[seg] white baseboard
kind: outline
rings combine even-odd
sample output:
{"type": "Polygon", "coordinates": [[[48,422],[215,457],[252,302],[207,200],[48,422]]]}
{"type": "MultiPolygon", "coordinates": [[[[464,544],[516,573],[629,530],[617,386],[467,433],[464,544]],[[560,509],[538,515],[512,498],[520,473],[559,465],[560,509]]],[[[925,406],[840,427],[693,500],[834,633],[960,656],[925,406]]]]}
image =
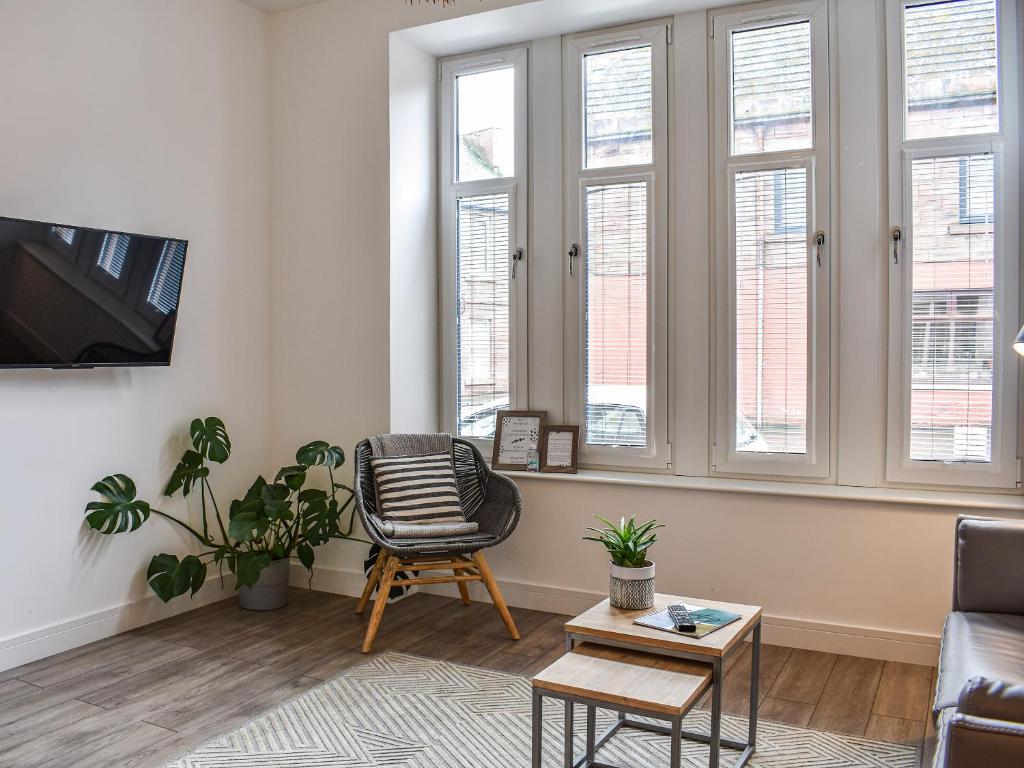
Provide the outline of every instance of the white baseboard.
{"type": "MultiPolygon", "coordinates": [[[[152,596],[19,635],[0,639],[0,672],[234,596],[233,583],[227,578],[222,589],[219,575],[213,574],[195,598],[181,597],[166,605],[152,596]]],[[[939,637],[873,628],[849,626],[766,615],[763,638],[764,642],[798,648],[934,666],[938,657],[939,637]]],[[[505,580],[498,580],[506,600],[512,606],[571,615],[580,613],[606,597],[602,593],[505,580]]],[[[314,572],[313,588],[352,597],[360,595],[365,582],[364,574],[358,570],[317,568],[314,572]]],[[[455,585],[432,585],[416,588],[426,592],[454,597],[458,595],[455,585]]],[[[294,587],[308,586],[308,573],[298,564],[293,564],[291,578],[294,587]]],[[[486,591],[480,584],[470,584],[473,600],[490,601],[486,591]]]]}
{"type": "MultiPolygon", "coordinates": [[[[864,627],[851,626],[766,615],[763,622],[763,642],[796,648],[858,656],[883,660],[934,666],[937,662],[940,639],[938,635],[926,635],[864,627]]],[[[498,579],[507,603],[512,606],[576,616],[607,597],[604,593],[569,589],[498,579]]],[[[317,566],[314,572],[313,588],[350,596],[360,596],[366,578],[361,571],[324,568],[317,566]]],[[[454,584],[421,586],[414,589],[456,598],[459,592],[454,584]]],[[[292,573],[292,585],[306,587],[309,574],[295,563],[292,573]]],[[[469,584],[472,598],[479,601],[490,601],[486,591],[480,583],[469,584]]]]}
{"type": "Polygon", "coordinates": [[[27,633],[0,639],[0,672],[97,641],[147,624],[201,607],[208,604],[229,598],[235,594],[233,576],[227,575],[222,589],[219,574],[209,576],[203,588],[191,600],[186,596],[180,597],[168,604],[161,602],[155,595],[49,626],[27,633]]]}

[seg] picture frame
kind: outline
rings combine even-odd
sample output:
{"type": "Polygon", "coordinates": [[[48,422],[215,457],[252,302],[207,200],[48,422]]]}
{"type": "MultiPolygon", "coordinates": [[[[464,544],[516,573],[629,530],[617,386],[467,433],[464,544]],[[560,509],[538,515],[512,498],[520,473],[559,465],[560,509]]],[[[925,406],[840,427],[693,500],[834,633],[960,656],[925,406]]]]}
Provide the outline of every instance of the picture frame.
{"type": "Polygon", "coordinates": [[[579,426],[569,425],[553,425],[544,427],[541,440],[541,472],[573,474],[578,473],[579,426]],[[555,439],[555,450],[553,455],[551,451],[553,435],[555,439]],[[565,447],[568,440],[569,446],[565,447]],[[568,463],[565,462],[568,457],[568,463]]]}
{"type": "Polygon", "coordinates": [[[546,425],[546,411],[526,411],[504,410],[497,413],[492,458],[492,468],[497,470],[524,471],[528,470],[528,454],[531,449],[540,451],[540,441],[546,425]]]}

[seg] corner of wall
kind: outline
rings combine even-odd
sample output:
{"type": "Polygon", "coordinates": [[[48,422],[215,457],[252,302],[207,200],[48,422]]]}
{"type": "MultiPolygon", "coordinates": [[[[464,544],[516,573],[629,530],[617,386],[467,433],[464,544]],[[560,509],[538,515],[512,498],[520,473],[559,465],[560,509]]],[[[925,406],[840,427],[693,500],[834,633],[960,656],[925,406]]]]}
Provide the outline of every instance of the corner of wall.
{"type": "Polygon", "coordinates": [[[408,42],[401,33],[391,33],[389,41],[389,103],[390,225],[389,254],[390,413],[389,428],[397,432],[433,432],[440,427],[438,379],[438,298],[437,219],[435,187],[437,156],[436,146],[437,59],[408,42]]]}

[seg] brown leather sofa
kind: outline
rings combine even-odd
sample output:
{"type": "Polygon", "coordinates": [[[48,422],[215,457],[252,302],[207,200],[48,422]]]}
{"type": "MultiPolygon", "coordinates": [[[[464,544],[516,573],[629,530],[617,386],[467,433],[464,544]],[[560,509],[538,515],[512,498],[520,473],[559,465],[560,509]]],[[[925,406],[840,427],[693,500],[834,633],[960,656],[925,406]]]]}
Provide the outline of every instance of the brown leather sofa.
{"type": "Polygon", "coordinates": [[[922,765],[938,768],[1021,768],[1024,764],[1024,523],[962,516],[956,522],[953,611],[947,616],[942,637],[936,692],[933,708],[937,736],[927,745],[922,765]]]}

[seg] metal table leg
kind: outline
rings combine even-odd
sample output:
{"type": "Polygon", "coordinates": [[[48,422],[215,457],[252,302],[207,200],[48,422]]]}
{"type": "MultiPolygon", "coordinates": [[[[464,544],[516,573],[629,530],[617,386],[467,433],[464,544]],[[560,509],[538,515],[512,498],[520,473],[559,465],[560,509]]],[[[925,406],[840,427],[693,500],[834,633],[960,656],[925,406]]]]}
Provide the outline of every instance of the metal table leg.
{"type": "Polygon", "coordinates": [[[672,723],[671,743],[670,752],[670,768],[680,768],[681,762],[682,723],[682,716],[673,718],[672,723]]]}
{"type": "Polygon", "coordinates": [[[543,698],[538,690],[534,689],[532,695],[532,751],[531,768],[542,768],[542,747],[543,725],[543,698]]]}
{"type": "Polygon", "coordinates": [[[757,724],[759,701],[759,675],[761,644],[761,623],[759,622],[754,626],[752,641],[752,652],[750,698],[748,740],[748,745],[752,752],[756,745],[757,724]]]}
{"type": "MultiPolygon", "coordinates": [[[[564,768],[573,768],[574,760],[574,746],[573,742],[574,728],[574,706],[571,700],[564,701],[564,768]]],[[[565,649],[567,653],[573,651],[573,641],[572,636],[567,634],[565,640],[565,649]]]]}
{"type": "Polygon", "coordinates": [[[586,766],[591,764],[595,761],[596,713],[596,707],[592,705],[587,705],[587,721],[586,725],[587,729],[586,740],[586,766]]]}
{"type": "Polygon", "coordinates": [[[574,706],[572,702],[567,700],[565,703],[565,708],[564,727],[565,731],[564,738],[564,768],[573,768],[574,758],[574,706]]]}
{"type": "Polygon", "coordinates": [[[723,669],[721,657],[716,657],[712,664],[713,671],[712,678],[712,701],[709,747],[709,768],[719,768],[719,764],[721,740],[721,729],[722,687],[723,669]]]}

